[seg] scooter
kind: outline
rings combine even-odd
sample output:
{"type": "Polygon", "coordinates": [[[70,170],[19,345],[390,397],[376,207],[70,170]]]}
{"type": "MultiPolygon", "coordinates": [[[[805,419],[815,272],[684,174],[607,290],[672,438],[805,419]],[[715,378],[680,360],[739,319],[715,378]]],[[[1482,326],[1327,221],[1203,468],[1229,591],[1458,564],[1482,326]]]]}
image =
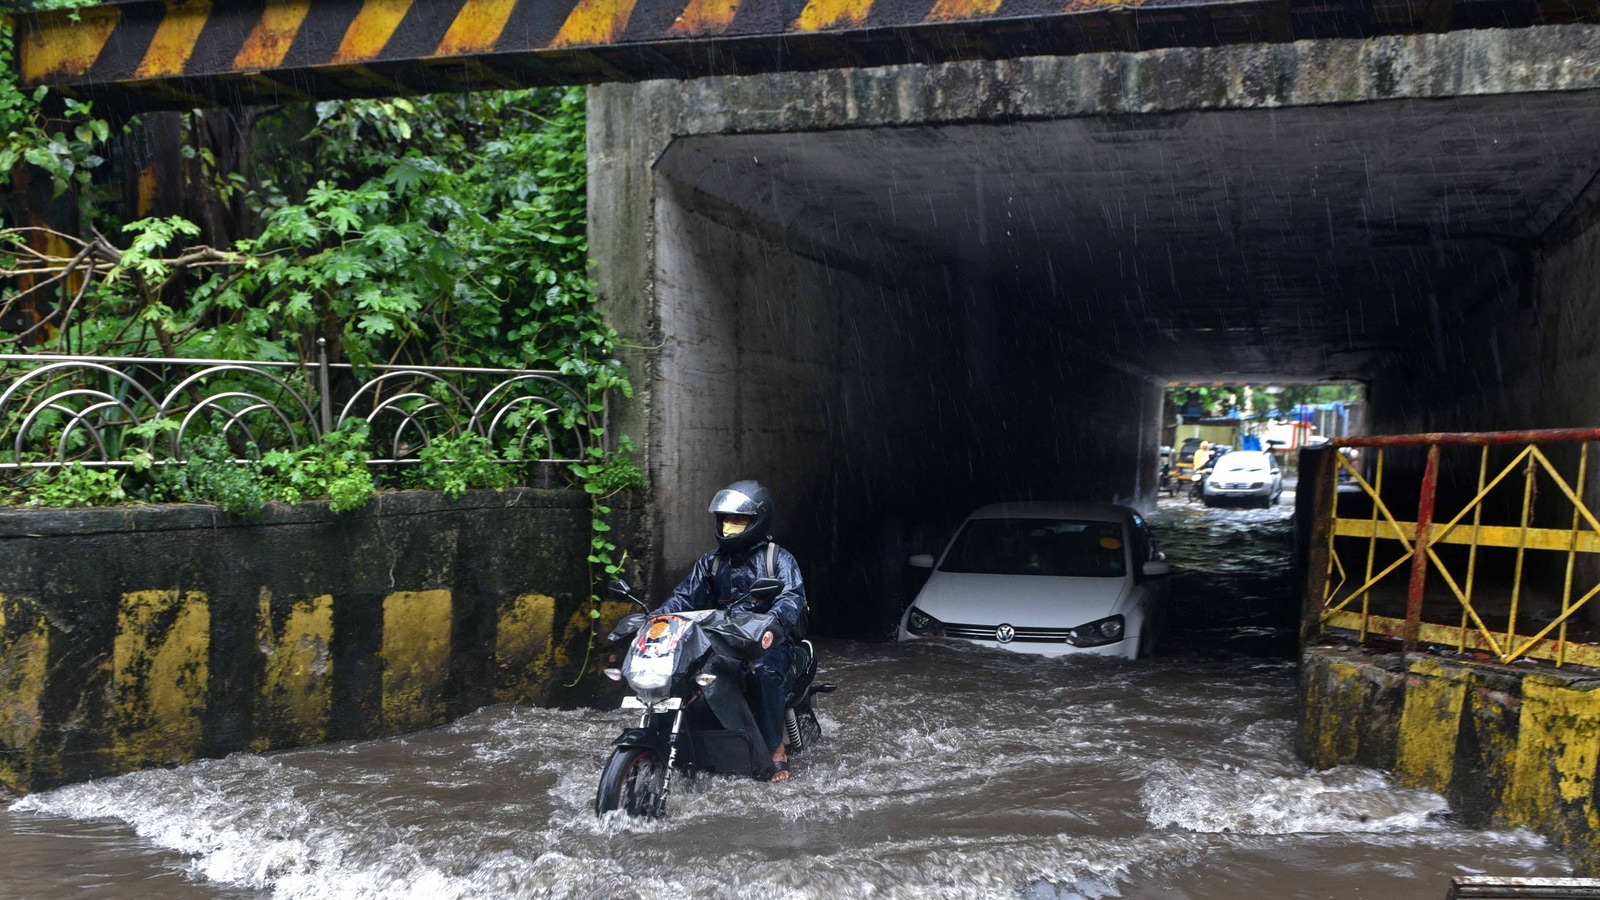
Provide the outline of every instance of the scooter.
{"type": "MultiPolygon", "coordinates": [[[[654,616],[620,579],[609,584],[611,595],[633,602],[645,611],[625,616],[608,637],[612,642],[629,641],[621,667],[604,669],[606,676],[627,683],[634,695],[623,698],[621,708],[641,711],[638,725],[618,737],[601,774],[595,804],[597,816],[619,809],[632,816],[663,817],[674,770],[691,776],[704,772],[765,777],[774,767],[742,689],[746,664],[765,654],[778,636],[779,621],[772,614],[710,610],[691,611],[654,616]]],[[[818,743],[822,733],[812,705],[815,695],[832,692],[835,686],[816,683],[816,650],[809,640],[800,640],[794,650],[785,705],[787,750],[792,756],[818,743]]],[[[748,598],[766,604],[784,590],[781,580],[763,577],[753,583],[748,598]]]]}

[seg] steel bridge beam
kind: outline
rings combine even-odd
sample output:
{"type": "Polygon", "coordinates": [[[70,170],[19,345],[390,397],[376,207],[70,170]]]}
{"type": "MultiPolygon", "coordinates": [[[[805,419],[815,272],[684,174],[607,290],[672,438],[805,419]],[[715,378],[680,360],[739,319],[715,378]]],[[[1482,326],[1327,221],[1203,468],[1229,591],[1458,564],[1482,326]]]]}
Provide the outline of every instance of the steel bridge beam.
{"type": "Polygon", "coordinates": [[[153,109],[629,80],[1158,48],[1594,21],[1596,0],[1136,0],[358,0],[116,0],[73,11],[33,11],[15,15],[22,80],[115,108],[153,109]]]}

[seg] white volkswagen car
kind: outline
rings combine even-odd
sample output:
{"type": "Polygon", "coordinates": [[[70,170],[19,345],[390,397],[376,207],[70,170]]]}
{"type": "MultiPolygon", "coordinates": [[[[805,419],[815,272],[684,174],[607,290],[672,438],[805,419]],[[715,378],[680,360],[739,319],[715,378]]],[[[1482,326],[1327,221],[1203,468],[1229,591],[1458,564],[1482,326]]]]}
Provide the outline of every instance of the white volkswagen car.
{"type": "Polygon", "coordinates": [[[900,622],[899,640],[956,639],[1010,651],[1051,656],[1080,653],[1137,658],[1151,653],[1162,616],[1169,568],[1142,518],[1131,508],[1114,504],[1021,503],[986,506],[969,516],[938,559],[926,554],[911,557],[910,564],[934,570],[900,622]]]}

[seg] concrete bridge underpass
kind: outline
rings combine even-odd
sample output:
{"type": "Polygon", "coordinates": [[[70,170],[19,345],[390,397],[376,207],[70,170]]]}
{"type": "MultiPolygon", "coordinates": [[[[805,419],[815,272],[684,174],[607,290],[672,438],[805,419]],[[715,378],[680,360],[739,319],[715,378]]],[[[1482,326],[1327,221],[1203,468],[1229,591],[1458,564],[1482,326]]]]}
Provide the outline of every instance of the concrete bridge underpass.
{"type": "Polygon", "coordinates": [[[780,497],[779,536],[807,563],[820,627],[835,634],[876,635],[904,600],[907,554],[931,550],[974,504],[1013,497],[1152,501],[1162,386],[1168,381],[1362,380],[1369,385],[1373,431],[1475,430],[1593,423],[1597,402],[1569,385],[1591,383],[1599,242],[1592,212],[1600,154],[1600,33],[1589,7],[1526,3],[1104,5],[1062,14],[1055,4],[1022,2],[628,2],[368,3],[124,4],[89,9],[70,27],[42,13],[21,19],[25,76],[129,108],[566,82],[590,82],[590,238],[603,305],[624,336],[639,392],[617,423],[640,444],[650,483],[635,559],[653,590],[664,591],[711,540],[703,504],[717,486],[741,476],[766,480],[780,497]]]}

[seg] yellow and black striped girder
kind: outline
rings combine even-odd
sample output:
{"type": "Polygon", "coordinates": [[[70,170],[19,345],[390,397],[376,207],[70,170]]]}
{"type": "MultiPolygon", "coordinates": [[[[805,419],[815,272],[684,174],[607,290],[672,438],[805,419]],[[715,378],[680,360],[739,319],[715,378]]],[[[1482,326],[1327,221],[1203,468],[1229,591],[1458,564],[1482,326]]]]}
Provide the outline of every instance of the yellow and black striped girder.
{"type": "Polygon", "coordinates": [[[22,81],[130,108],[160,108],[520,86],[842,67],[1332,37],[1471,27],[1480,19],[1500,27],[1593,19],[1595,0],[964,0],[114,0],[74,11],[34,11],[14,16],[22,81]]]}

